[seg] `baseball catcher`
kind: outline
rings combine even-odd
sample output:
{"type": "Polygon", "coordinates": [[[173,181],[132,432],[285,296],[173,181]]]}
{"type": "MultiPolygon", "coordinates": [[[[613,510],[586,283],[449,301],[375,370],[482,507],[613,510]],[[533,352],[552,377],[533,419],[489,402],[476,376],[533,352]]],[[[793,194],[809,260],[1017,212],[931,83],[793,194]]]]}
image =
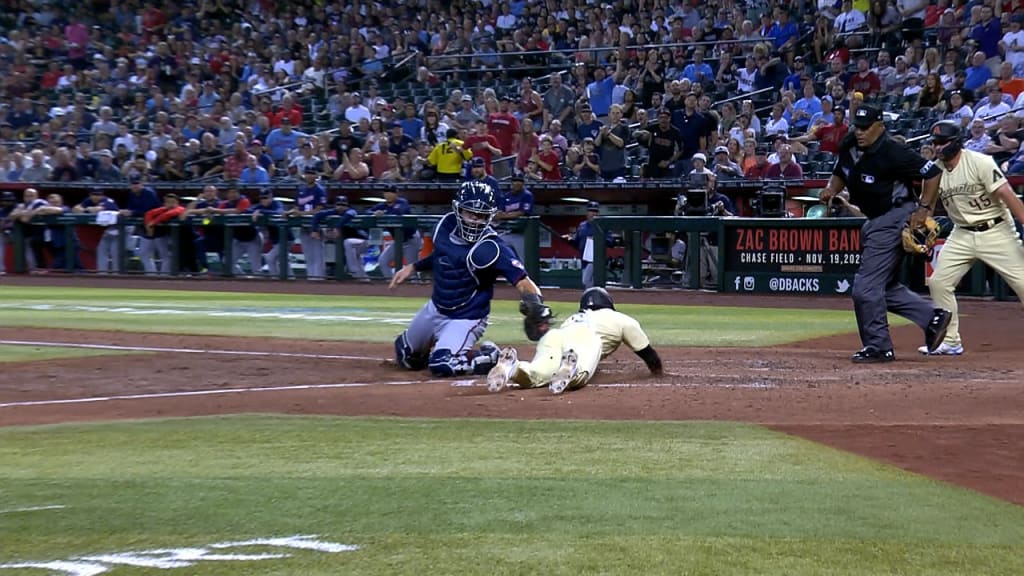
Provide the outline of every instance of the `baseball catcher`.
{"type": "Polygon", "coordinates": [[[923,224],[917,228],[912,227],[910,223],[902,230],[901,237],[903,248],[908,253],[921,255],[928,254],[934,246],[938,237],[940,230],[940,226],[934,219],[929,217],[923,221],[923,224]]]}
{"type": "Polygon", "coordinates": [[[527,295],[521,303],[526,334],[531,341],[538,341],[533,361],[519,361],[517,349],[510,347],[502,349],[498,362],[488,375],[488,390],[499,393],[513,383],[525,388],[548,386],[552,393],[559,394],[584,387],[594,374],[601,359],[611,354],[624,342],[645,362],[652,375],[662,375],[662,362],[656,351],[651,347],[648,337],[635,319],[623,313],[616,311],[611,297],[604,288],[594,287],[585,291],[581,298],[579,311],[564,321],[559,328],[551,328],[552,314],[550,308],[527,295]]]}
{"type": "Polygon", "coordinates": [[[400,269],[389,284],[392,289],[404,281],[414,272],[432,270],[434,281],[431,298],[414,317],[407,329],[395,339],[396,358],[399,365],[410,370],[428,368],[434,376],[448,377],[471,374],[485,375],[495,366],[500,351],[493,343],[485,342],[477,349],[472,349],[487,327],[495,281],[502,276],[533,302],[540,302],[540,291],[527,274],[522,264],[489,225],[497,210],[494,191],[490,185],[479,181],[462,182],[453,202],[453,210],[439,221],[433,232],[434,251],[429,255],[400,269]]]}

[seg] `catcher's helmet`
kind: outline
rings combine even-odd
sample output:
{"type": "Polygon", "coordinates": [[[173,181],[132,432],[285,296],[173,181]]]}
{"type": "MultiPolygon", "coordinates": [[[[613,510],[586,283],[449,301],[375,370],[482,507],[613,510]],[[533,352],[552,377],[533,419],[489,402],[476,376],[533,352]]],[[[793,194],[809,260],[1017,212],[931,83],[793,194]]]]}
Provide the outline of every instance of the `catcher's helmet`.
{"type": "Polygon", "coordinates": [[[458,225],[457,230],[460,237],[468,242],[475,242],[482,237],[497,211],[495,193],[492,187],[484,182],[476,181],[466,181],[461,184],[452,203],[458,225]]]}
{"type": "Polygon", "coordinates": [[[944,146],[938,153],[941,159],[945,161],[953,159],[962,149],[963,139],[961,128],[957,122],[950,120],[945,120],[934,123],[930,129],[931,139],[935,145],[944,146]]]}
{"type": "Polygon", "coordinates": [[[591,310],[608,309],[616,310],[611,296],[603,287],[591,287],[584,291],[581,297],[579,311],[591,310]]]}

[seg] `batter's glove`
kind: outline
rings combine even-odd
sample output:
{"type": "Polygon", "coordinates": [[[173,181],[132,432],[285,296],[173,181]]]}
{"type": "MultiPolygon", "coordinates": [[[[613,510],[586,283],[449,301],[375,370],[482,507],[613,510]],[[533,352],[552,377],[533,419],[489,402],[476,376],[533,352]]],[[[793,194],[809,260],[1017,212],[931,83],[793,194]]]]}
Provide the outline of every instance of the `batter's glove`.
{"type": "Polygon", "coordinates": [[[553,315],[550,307],[544,304],[542,298],[537,294],[524,294],[521,299],[519,308],[521,313],[524,317],[524,331],[527,337],[531,341],[537,341],[546,333],[553,315]]]}
{"type": "Polygon", "coordinates": [[[923,226],[916,229],[912,229],[909,224],[903,229],[901,237],[904,250],[909,253],[922,255],[926,254],[933,248],[940,231],[940,227],[936,221],[932,218],[927,218],[923,226]]]}

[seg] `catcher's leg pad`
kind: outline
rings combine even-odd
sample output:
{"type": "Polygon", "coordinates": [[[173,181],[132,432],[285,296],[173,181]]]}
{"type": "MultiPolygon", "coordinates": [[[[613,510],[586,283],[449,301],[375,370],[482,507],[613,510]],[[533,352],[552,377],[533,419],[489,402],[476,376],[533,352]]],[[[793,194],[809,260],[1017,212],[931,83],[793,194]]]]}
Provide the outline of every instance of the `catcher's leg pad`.
{"type": "Polygon", "coordinates": [[[402,332],[396,339],[395,344],[396,360],[399,366],[409,370],[418,371],[428,367],[428,357],[424,354],[414,352],[408,342],[406,332],[402,332]]]}
{"type": "Polygon", "coordinates": [[[449,377],[467,375],[486,375],[496,364],[499,351],[493,344],[483,344],[480,349],[475,351],[471,350],[458,354],[453,354],[449,349],[436,349],[430,354],[428,366],[432,375],[439,377],[449,377]]]}

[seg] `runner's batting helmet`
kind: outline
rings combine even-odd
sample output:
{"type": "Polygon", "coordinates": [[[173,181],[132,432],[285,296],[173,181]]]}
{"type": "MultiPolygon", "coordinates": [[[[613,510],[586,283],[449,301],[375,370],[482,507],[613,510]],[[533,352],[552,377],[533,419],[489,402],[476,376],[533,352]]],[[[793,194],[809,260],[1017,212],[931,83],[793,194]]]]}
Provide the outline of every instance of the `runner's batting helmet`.
{"type": "Polygon", "coordinates": [[[950,120],[945,120],[934,123],[930,129],[931,139],[935,146],[943,146],[938,152],[941,159],[945,161],[951,160],[962,150],[963,138],[961,129],[957,122],[950,120]]]}
{"type": "Polygon", "coordinates": [[[613,301],[609,293],[603,287],[592,287],[584,291],[581,297],[579,311],[591,310],[608,309],[615,310],[613,301]]]}

